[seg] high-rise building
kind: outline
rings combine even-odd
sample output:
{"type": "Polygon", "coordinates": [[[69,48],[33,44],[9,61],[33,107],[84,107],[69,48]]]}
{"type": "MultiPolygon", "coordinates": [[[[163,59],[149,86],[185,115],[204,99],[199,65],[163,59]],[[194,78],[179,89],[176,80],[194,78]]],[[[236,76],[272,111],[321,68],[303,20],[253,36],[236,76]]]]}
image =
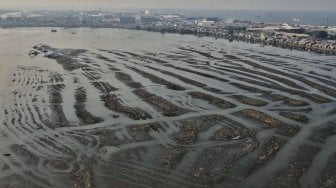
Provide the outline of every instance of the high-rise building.
{"type": "Polygon", "coordinates": [[[149,15],[150,13],[150,11],[148,10],[143,10],[145,11],[140,11],[140,14],[143,15],[149,15]]]}

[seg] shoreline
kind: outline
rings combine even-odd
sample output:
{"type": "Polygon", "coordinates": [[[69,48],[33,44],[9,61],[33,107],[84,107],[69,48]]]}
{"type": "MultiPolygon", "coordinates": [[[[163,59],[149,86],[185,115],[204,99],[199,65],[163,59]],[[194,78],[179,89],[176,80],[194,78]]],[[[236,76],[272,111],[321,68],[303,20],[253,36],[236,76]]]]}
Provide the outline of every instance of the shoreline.
{"type": "Polygon", "coordinates": [[[77,28],[105,29],[123,29],[128,30],[143,31],[159,33],[166,34],[171,34],[188,35],[200,37],[208,37],[216,39],[222,39],[226,40],[230,42],[234,41],[247,43],[254,44],[260,44],[261,47],[267,46],[271,46],[276,48],[280,48],[284,49],[301,51],[310,52],[327,55],[334,56],[336,55],[336,49],[333,49],[321,47],[307,46],[303,44],[297,44],[289,42],[283,41],[279,42],[273,41],[264,41],[259,38],[255,36],[251,37],[247,37],[240,35],[242,33],[233,33],[236,35],[231,35],[227,33],[219,32],[213,33],[215,32],[203,32],[199,31],[195,32],[190,32],[186,30],[176,30],[166,29],[160,30],[154,29],[148,30],[148,28],[128,27],[119,27],[115,26],[107,27],[101,27],[79,26],[70,27],[58,26],[7,26],[9,27],[0,26],[1,29],[24,28],[62,28],[66,29],[77,28]]]}

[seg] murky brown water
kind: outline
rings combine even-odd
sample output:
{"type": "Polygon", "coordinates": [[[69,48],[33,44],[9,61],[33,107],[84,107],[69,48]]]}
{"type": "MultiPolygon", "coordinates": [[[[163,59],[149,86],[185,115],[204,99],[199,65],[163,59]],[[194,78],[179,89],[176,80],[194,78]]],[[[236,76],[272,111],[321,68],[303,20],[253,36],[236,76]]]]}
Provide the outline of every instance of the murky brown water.
{"type": "Polygon", "coordinates": [[[0,29],[0,106],[0,187],[268,187],[272,186],[279,187],[336,187],[336,168],[336,135],[336,57],[326,56],[270,47],[261,48],[257,45],[206,38],[113,29],[58,29],[58,33],[51,33],[50,28],[0,29]],[[39,52],[38,56],[31,58],[27,54],[32,50],[39,52]]]}

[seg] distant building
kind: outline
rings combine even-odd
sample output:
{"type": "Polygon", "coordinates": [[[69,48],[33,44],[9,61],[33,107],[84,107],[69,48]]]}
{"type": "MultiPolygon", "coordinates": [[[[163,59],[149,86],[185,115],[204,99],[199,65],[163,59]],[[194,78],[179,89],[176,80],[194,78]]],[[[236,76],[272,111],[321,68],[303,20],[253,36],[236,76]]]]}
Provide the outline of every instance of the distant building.
{"type": "Polygon", "coordinates": [[[118,12],[117,14],[116,12],[116,16],[120,18],[121,17],[130,17],[131,15],[131,13],[127,12],[118,12]]]}
{"type": "Polygon", "coordinates": [[[197,22],[199,23],[197,25],[201,27],[207,27],[215,25],[215,21],[209,21],[205,19],[197,22]]]}
{"type": "Polygon", "coordinates": [[[168,20],[175,20],[180,19],[180,16],[178,15],[161,15],[161,19],[168,20]]]}
{"type": "Polygon", "coordinates": [[[142,17],[141,18],[141,23],[145,25],[150,24],[152,24],[158,21],[158,18],[154,17],[144,16],[142,17]]]}
{"type": "Polygon", "coordinates": [[[281,23],[281,28],[284,29],[290,30],[293,29],[297,29],[297,27],[295,27],[292,25],[287,23],[283,23],[282,25],[281,23]]]}
{"type": "Polygon", "coordinates": [[[336,34],[336,27],[333,27],[331,26],[326,29],[328,33],[328,34],[332,35],[336,34]]]}
{"type": "Polygon", "coordinates": [[[217,22],[221,20],[217,17],[209,17],[211,18],[206,18],[207,21],[212,21],[217,22]]]}
{"type": "Polygon", "coordinates": [[[263,32],[260,33],[260,38],[263,43],[267,38],[265,33],[263,32]]]}
{"type": "Polygon", "coordinates": [[[140,11],[140,14],[143,15],[149,15],[150,13],[150,11],[148,10],[143,10],[145,11],[140,11]]]}
{"type": "Polygon", "coordinates": [[[130,17],[122,16],[124,17],[120,17],[120,23],[123,24],[135,24],[136,22],[136,18],[134,17],[130,17]]]}

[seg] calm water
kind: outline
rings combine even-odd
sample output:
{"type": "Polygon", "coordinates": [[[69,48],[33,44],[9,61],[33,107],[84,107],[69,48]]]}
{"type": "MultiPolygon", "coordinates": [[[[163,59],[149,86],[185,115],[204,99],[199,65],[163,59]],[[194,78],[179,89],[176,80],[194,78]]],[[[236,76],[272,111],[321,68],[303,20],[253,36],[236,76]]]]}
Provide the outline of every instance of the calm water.
{"type": "Polygon", "coordinates": [[[165,9],[157,12],[176,13],[183,13],[189,16],[217,17],[227,19],[235,19],[250,20],[255,22],[276,23],[291,23],[313,25],[336,25],[336,11],[276,11],[254,10],[181,10],[166,10],[165,9]],[[294,18],[301,21],[293,21],[294,18]]]}

